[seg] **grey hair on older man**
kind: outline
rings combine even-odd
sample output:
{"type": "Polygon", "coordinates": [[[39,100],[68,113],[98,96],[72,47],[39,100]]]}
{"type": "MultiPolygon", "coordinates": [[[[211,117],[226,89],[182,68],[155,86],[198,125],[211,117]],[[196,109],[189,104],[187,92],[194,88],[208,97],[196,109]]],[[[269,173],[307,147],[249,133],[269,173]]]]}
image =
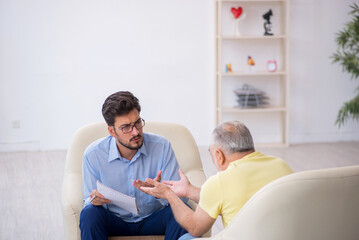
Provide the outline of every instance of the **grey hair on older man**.
{"type": "Polygon", "coordinates": [[[248,128],[242,123],[238,121],[228,121],[221,124],[213,130],[213,144],[217,145],[225,154],[232,154],[238,152],[245,152],[253,150],[254,152],[254,145],[252,137],[250,132],[248,128]]]}

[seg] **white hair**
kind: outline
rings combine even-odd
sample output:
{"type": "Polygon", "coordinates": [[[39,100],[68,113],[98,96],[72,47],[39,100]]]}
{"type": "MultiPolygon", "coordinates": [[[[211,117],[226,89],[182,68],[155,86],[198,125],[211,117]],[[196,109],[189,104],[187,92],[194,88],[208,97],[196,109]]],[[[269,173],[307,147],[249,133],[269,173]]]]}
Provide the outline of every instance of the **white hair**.
{"type": "Polygon", "coordinates": [[[213,143],[217,145],[227,154],[232,154],[238,152],[245,152],[253,150],[254,152],[254,146],[252,137],[247,127],[242,123],[238,121],[229,121],[221,124],[213,130],[213,143]]]}

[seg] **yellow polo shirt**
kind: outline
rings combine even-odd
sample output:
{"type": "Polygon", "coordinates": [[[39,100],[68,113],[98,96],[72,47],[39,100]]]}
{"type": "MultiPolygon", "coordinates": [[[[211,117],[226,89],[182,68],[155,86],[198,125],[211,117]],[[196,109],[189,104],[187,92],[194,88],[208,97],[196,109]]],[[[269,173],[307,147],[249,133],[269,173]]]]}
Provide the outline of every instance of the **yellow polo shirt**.
{"type": "Polygon", "coordinates": [[[200,196],[199,206],[212,217],[216,219],[221,214],[224,227],[228,225],[242,207],[251,197],[255,193],[264,186],[270,182],[276,179],[293,172],[291,168],[281,159],[274,157],[265,155],[259,152],[253,152],[245,157],[230,163],[227,169],[219,172],[215,175],[209,178],[203,185],[201,189],[200,196]]]}

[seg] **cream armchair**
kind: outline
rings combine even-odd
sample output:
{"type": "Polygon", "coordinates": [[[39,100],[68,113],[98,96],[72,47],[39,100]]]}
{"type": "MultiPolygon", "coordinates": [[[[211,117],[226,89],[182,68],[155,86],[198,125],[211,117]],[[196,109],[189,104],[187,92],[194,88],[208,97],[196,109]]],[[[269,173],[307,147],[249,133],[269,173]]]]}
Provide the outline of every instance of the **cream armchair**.
{"type": "Polygon", "coordinates": [[[276,180],[264,187],[259,191],[247,202],[229,225],[222,231],[211,238],[204,238],[215,240],[223,239],[258,240],[336,240],[340,239],[351,240],[355,240],[359,239],[359,166],[318,170],[295,173],[276,180]]]}
{"type": "MultiPolygon", "coordinates": [[[[87,146],[95,140],[109,135],[106,123],[94,123],[80,128],[75,134],[69,147],[66,158],[65,171],[62,189],[62,206],[64,226],[65,235],[65,239],[70,240],[80,240],[79,218],[83,205],[82,176],[82,155],[87,146]]],[[[144,132],[154,133],[163,136],[169,140],[175,153],[176,157],[181,168],[192,184],[199,187],[204,183],[205,177],[198,149],[194,139],[188,129],[181,125],[172,123],[147,122],[144,128],[144,132]]],[[[111,239],[146,239],[148,240],[163,239],[163,236],[149,236],[147,237],[111,237],[111,239]]],[[[196,205],[193,201],[188,204],[194,209],[196,205]]],[[[205,235],[209,236],[210,231],[205,235]]]]}

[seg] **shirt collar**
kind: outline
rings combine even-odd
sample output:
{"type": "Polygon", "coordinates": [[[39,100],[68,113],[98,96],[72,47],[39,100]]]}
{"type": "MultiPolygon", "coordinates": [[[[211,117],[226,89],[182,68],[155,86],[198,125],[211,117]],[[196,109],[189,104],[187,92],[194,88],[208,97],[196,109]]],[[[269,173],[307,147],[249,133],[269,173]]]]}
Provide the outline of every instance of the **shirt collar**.
{"type": "Polygon", "coordinates": [[[114,137],[111,137],[109,153],[108,162],[110,162],[117,159],[122,159],[122,158],[119,152],[117,147],[116,140],[114,137]]]}
{"type": "Polygon", "coordinates": [[[259,152],[255,151],[245,156],[244,157],[234,161],[229,164],[229,166],[233,167],[243,162],[245,162],[249,161],[254,157],[255,157],[259,154],[260,154],[259,152]]]}
{"type": "Polygon", "coordinates": [[[146,146],[145,135],[143,132],[143,144],[141,148],[140,147],[139,152],[145,156],[148,156],[147,147],[146,146]]]}
{"type": "MultiPolygon", "coordinates": [[[[109,153],[108,162],[110,162],[114,160],[119,159],[123,160],[124,159],[119,152],[118,147],[117,149],[116,139],[113,137],[111,137],[109,153]]],[[[149,155],[148,154],[147,150],[146,145],[145,137],[144,136],[143,144],[142,146],[135,155],[133,159],[133,160],[137,159],[142,153],[145,156],[149,155]]]]}

